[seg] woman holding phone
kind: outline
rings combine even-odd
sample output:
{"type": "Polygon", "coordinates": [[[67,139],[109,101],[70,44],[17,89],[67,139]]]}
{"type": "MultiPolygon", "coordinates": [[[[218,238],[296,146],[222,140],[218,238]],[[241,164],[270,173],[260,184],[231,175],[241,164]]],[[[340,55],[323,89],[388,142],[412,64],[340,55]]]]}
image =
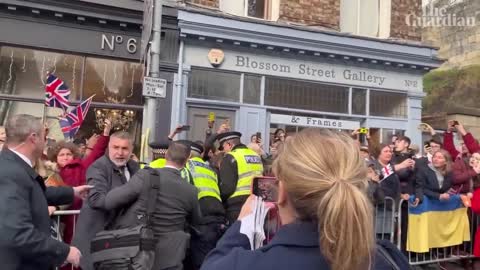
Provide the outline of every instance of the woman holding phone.
{"type": "Polygon", "coordinates": [[[268,245],[252,251],[248,238],[240,232],[243,219],[252,213],[253,195],[249,198],[243,207],[237,222],[232,225],[205,261],[202,270],[226,269],[246,270],[263,269],[289,270],[294,269],[318,270],[397,269],[409,269],[408,263],[401,253],[390,243],[383,241],[381,246],[375,243],[372,206],[365,192],[368,186],[367,169],[354,142],[348,135],[317,129],[306,129],[286,141],[273,165],[273,169],[278,181],[278,197],[277,204],[282,226],[268,245]]]}

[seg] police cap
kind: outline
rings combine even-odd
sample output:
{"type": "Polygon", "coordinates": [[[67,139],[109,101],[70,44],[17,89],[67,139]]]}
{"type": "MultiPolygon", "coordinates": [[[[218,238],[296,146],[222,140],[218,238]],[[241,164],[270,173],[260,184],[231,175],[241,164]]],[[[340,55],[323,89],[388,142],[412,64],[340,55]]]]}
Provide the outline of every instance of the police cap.
{"type": "Polygon", "coordinates": [[[156,141],[158,142],[153,142],[149,143],[149,147],[151,148],[153,153],[156,154],[165,154],[168,149],[169,145],[169,143],[167,142],[160,142],[156,141]]]}
{"type": "Polygon", "coordinates": [[[201,144],[194,142],[192,142],[191,145],[191,150],[196,152],[200,154],[202,154],[204,152],[204,148],[201,144]]]}

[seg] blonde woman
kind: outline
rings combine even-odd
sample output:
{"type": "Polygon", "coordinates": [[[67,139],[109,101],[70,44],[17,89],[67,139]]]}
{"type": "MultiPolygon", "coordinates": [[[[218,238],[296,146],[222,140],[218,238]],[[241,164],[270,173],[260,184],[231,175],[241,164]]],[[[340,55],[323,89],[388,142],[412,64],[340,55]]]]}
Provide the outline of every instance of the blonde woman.
{"type": "Polygon", "coordinates": [[[238,221],[232,225],[205,261],[202,270],[226,269],[247,270],[265,269],[286,270],[296,269],[309,270],[374,270],[409,269],[408,263],[398,250],[390,244],[386,243],[380,248],[375,241],[372,206],[365,194],[368,184],[366,167],[354,142],[348,135],[316,129],[306,129],[286,141],[273,165],[273,170],[278,179],[278,205],[282,226],[270,243],[257,250],[250,250],[250,243],[247,237],[240,233],[242,219],[251,213],[252,195],[242,209],[238,221]],[[387,257],[396,263],[390,264],[387,257]]]}

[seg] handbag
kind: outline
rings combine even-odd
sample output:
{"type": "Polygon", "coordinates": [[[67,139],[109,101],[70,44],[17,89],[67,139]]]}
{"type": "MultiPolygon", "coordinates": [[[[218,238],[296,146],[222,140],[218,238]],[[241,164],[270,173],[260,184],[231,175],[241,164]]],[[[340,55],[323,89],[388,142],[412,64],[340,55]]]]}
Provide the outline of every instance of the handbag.
{"type": "Polygon", "coordinates": [[[95,270],[148,270],[152,269],[155,259],[155,251],[157,240],[154,236],[152,228],[152,219],[155,208],[159,187],[159,175],[154,169],[146,168],[150,173],[148,178],[143,187],[143,194],[148,194],[147,201],[146,217],[143,223],[134,227],[114,230],[107,230],[97,233],[91,243],[91,255],[95,270]]]}

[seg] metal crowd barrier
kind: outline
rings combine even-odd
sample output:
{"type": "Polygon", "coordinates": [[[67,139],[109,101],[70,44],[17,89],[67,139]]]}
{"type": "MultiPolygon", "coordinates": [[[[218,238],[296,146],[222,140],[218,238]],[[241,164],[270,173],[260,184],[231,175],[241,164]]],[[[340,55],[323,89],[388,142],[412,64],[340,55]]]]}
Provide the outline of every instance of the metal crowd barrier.
{"type": "Polygon", "coordinates": [[[397,217],[396,204],[394,199],[390,197],[385,197],[383,203],[376,206],[375,211],[375,231],[378,239],[387,240],[394,242],[395,231],[396,217],[397,217]]]}
{"type": "MultiPolygon", "coordinates": [[[[51,232],[54,234],[54,238],[60,241],[63,241],[62,235],[63,227],[62,229],[63,224],[61,222],[61,218],[62,216],[66,216],[73,215],[74,217],[73,228],[73,232],[75,232],[75,228],[77,219],[79,214],[80,214],[80,210],[63,210],[59,211],[55,211],[52,215],[51,218],[55,221],[52,229],[55,231],[51,232]]],[[[71,268],[68,268],[73,270],[74,268],[72,265],[71,268]]],[[[54,269],[60,269],[58,267],[54,269]]]]}
{"type": "MultiPolygon", "coordinates": [[[[475,234],[477,227],[480,223],[480,216],[475,215],[470,208],[468,213],[469,217],[471,241],[461,245],[449,247],[432,249],[427,253],[417,253],[404,251],[408,258],[410,265],[413,266],[438,263],[443,262],[474,258],[473,253],[473,241],[475,238],[475,234]]],[[[394,198],[386,197],[383,203],[376,206],[375,213],[375,231],[378,239],[383,239],[388,240],[397,245],[398,249],[401,250],[402,240],[402,234],[407,233],[402,231],[402,222],[407,220],[402,220],[402,205],[409,202],[402,200],[397,205],[394,198]]],[[[61,235],[63,230],[61,229],[62,224],[60,220],[62,216],[74,215],[74,227],[81,210],[70,210],[68,211],[55,211],[52,217],[56,222],[54,229],[57,235],[56,239],[62,241],[61,235]]],[[[72,229],[75,231],[75,227],[72,229]]]]}
{"type": "MultiPolygon", "coordinates": [[[[411,266],[415,266],[429,264],[435,264],[443,262],[455,261],[465,259],[470,259],[474,258],[473,253],[473,243],[478,223],[479,225],[480,218],[471,211],[471,209],[468,209],[470,228],[470,241],[459,245],[441,248],[431,248],[428,253],[419,253],[404,251],[408,258],[409,263],[411,266]]],[[[401,251],[401,242],[402,234],[406,233],[408,232],[402,232],[402,222],[408,221],[402,219],[402,205],[409,202],[402,199],[398,206],[398,223],[397,228],[398,238],[397,246],[401,251]]]]}

